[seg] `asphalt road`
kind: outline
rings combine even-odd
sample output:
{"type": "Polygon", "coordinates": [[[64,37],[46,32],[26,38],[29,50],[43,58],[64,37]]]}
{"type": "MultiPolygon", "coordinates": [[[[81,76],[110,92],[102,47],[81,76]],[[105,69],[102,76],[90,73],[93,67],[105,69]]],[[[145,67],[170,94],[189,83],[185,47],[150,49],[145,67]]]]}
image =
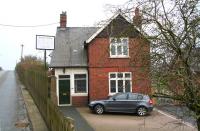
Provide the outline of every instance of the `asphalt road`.
{"type": "Polygon", "coordinates": [[[28,127],[18,128],[20,127],[15,127],[16,122],[18,122],[22,120],[28,120],[27,117],[26,111],[23,100],[21,94],[21,92],[16,79],[14,71],[8,71],[2,72],[1,70],[0,75],[0,131],[27,131],[31,129],[28,127]]]}

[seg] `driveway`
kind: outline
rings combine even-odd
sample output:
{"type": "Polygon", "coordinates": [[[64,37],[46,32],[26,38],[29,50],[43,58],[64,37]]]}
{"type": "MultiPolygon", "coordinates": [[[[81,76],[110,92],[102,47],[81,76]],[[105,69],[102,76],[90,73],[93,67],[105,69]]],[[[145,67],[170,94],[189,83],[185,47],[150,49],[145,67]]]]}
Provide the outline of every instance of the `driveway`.
{"type": "Polygon", "coordinates": [[[180,119],[182,119],[187,122],[193,124],[191,125],[197,126],[196,123],[196,122],[191,111],[189,111],[189,109],[187,107],[179,105],[165,104],[163,105],[158,105],[157,108],[163,111],[173,115],[180,119]]]}
{"type": "Polygon", "coordinates": [[[77,108],[77,109],[80,113],[92,127],[95,131],[171,131],[197,131],[197,129],[186,125],[184,124],[180,121],[171,117],[169,117],[160,113],[156,111],[153,111],[150,116],[140,117],[134,114],[111,113],[107,113],[102,115],[98,115],[91,113],[91,111],[86,107],[80,107],[82,108],[77,108]]]}

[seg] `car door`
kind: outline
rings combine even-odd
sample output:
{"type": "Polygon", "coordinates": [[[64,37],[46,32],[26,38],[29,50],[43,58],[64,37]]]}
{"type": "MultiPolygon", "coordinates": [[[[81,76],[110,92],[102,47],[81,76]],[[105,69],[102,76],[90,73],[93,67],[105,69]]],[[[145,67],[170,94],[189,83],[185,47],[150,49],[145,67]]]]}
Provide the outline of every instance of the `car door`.
{"type": "Polygon", "coordinates": [[[131,112],[136,112],[136,110],[138,106],[139,103],[138,98],[138,94],[134,93],[129,93],[128,96],[128,101],[130,101],[126,104],[128,104],[128,111],[131,112]]]}
{"type": "Polygon", "coordinates": [[[127,93],[121,93],[113,97],[107,102],[106,106],[108,111],[119,112],[127,112],[127,105],[128,107],[127,102],[127,93]]]}

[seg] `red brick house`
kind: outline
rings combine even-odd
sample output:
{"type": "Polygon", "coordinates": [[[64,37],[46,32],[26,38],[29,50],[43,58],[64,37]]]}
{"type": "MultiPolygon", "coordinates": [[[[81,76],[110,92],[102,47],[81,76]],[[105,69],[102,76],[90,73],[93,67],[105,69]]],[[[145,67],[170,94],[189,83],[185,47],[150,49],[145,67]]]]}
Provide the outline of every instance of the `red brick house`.
{"type": "Polygon", "coordinates": [[[55,39],[55,49],[52,54],[50,65],[50,68],[53,68],[56,80],[56,85],[55,94],[56,102],[59,106],[66,105],[73,105],[77,106],[86,105],[88,101],[102,99],[119,92],[133,92],[150,93],[150,86],[151,84],[149,75],[150,69],[150,45],[147,41],[134,26],[131,22],[127,21],[125,17],[119,12],[114,15],[102,28],[92,27],[66,27],[66,14],[65,12],[60,15],[60,27],[58,27],[55,39]]]}

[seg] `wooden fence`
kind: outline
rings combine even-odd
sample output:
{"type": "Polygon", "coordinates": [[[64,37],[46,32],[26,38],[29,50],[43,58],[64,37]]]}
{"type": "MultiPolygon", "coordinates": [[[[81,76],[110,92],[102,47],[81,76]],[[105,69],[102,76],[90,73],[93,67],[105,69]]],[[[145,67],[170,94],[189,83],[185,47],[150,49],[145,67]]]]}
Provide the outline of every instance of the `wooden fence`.
{"type": "Polygon", "coordinates": [[[45,70],[36,68],[25,68],[21,65],[19,63],[16,67],[16,71],[18,75],[21,82],[26,86],[33,98],[48,127],[50,131],[74,131],[75,129],[74,124],[74,120],[70,118],[66,117],[60,112],[58,108],[52,101],[49,96],[49,91],[50,81],[49,79],[45,70]]]}

